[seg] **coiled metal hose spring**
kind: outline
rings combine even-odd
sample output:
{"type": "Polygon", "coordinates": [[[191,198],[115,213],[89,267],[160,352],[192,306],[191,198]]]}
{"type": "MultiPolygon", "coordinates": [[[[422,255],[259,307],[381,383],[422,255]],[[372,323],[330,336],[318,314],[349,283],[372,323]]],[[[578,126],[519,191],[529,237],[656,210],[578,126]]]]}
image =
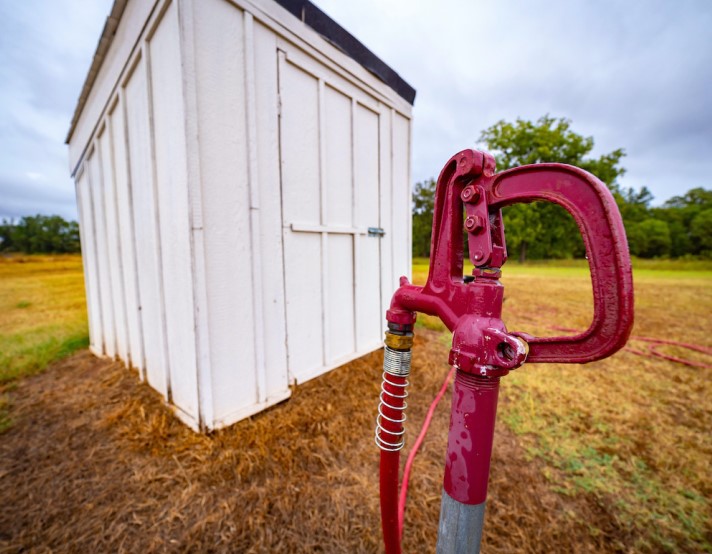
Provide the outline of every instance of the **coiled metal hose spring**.
{"type": "Polygon", "coordinates": [[[405,429],[403,425],[406,420],[405,410],[407,406],[406,399],[409,393],[405,390],[409,383],[407,378],[410,374],[411,364],[411,350],[395,350],[386,345],[384,351],[384,368],[382,379],[381,392],[379,398],[378,415],[376,419],[375,442],[380,449],[386,451],[398,451],[403,448],[405,429]],[[385,440],[381,435],[385,434],[398,438],[397,442],[385,440]],[[384,414],[385,408],[389,415],[384,414]]]}

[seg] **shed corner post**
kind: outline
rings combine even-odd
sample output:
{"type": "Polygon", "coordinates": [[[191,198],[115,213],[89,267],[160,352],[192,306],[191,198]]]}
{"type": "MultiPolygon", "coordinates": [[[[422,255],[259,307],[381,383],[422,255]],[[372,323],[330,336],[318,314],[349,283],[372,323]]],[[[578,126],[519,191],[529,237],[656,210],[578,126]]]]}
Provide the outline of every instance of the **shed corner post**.
{"type": "Polygon", "coordinates": [[[197,96],[194,15],[195,10],[199,8],[193,0],[174,0],[178,9],[180,50],[182,65],[183,93],[185,120],[186,167],[189,198],[189,212],[191,247],[191,260],[196,351],[196,363],[198,395],[198,427],[202,433],[215,429],[212,370],[210,358],[206,269],[199,148],[199,124],[197,96]]]}

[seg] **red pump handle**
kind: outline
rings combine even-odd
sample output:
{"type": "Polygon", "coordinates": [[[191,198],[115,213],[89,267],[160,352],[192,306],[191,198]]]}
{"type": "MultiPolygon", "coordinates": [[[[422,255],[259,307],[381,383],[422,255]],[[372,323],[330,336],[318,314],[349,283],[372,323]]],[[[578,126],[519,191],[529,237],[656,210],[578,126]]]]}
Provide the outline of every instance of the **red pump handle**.
{"type": "Polygon", "coordinates": [[[594,313],[590,327],[580,335],[557,337],[536,337],[523,333],[514,333],[530,343],[527,362],[586,363],[609,356],[624,346],[633,326],[633,291],[631,266],[624,226],[613,196],[601,181],[582,169],[563,164],[539,164],[519,167],[495,174],[495,159],[489,154],[468,149],[453,156],[444,167],[438,179],[435,198],[430,270],[425,287],[411,285],[404,281],[394,295],[386,318],[393,323],[411,324],[417,311],[439,316],[452,332],[462,317],[468,314],[500,317],[501,300],[463,282],[463,259],[462,227],[463,203],[466,210],[465,228],[469,233],[470,261],[476,266],[475,275],[482,282],[498,276],[499,269],[506,260],[506,249],[500,208],[513,204],[546,201],[561,205],[573,216],[583,237],[592,278],[594,313]]]}
{"type": "Polygon", "coordinates": [[[491,214],[510,204],[546,201],[561,205],[574,217],[583,237],[592,278],[594,314],[590,327],[580,335],[541,338],[519,333],[529,344],[528,362],[586,363],[606,357],[622,347],[630,334],[633,323],[633,290],[631,266],[624,226],[613,197],[605,185],[593,175],[579,168],[562,164],[538,164],[519,167],[497,174],[483,177],[481,184],[488,194],[488,208],[491,214]]]}

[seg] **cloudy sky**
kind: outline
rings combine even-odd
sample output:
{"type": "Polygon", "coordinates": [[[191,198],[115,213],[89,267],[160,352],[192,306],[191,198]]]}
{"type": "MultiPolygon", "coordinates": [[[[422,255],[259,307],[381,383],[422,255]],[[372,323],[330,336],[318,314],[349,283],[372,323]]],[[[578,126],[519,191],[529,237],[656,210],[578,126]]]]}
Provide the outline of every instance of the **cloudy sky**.
{"type": "MultiPolygon", "coordinates": [[[[413,179],[417,181],[436,176],[444,162],[457,151],[474,145],[481,131],[501,119],[536,119],[545,114],[572,119],[574,131],[595,137],[597,155],[623,146],[628,154],[623,163],[628,172],[620,184],[631,187],[648,186],[659,202],[697,186],[712,188],[712,2],[705,0],[595,0],[499,0],[479,1],[359,0],[318,0],[314,2],[398,72],[418,91],[414,110],[413,179]]],[[[0,0],[0,217],[14,217],[41,212],[76,218],[73,183],[69,177],[65,139],[70,119],[109,7],[111,0],[0,0]]]]}

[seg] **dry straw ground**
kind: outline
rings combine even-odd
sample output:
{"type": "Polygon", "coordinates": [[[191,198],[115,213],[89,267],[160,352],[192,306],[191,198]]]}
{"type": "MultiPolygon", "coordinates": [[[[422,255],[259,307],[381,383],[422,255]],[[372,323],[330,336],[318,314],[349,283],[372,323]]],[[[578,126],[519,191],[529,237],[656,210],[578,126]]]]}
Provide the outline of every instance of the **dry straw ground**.
{"type": "MultiPolygon", "coordinates": [[[[0,551],[126,552],[379,552],[380,544],[377,485],[378,457],[372,438],[382,355],[378,351],[296,388],[290,401],[208,437],[194,434],[176,420],[155,393],[119,364],[81,352],[40,374],[17,381],[11,394],[10,427],[0,438],[0,551]]],[[[495,442],[483,552],[709,552],[712,487],[710,477],[711,372],[622,352],[613,359],[584,367],[527,366],[504,378],[495,442]]],[[[710,345],[711,275],[698,272],[640,272],[636,277],[638,308],[637,333],[710,345]]],[[[566,326],[584,326],[590,293],[584,270],[552,268],[512,269],[505,279],[507,318],[513,328],[544,332],[551,322],[566,326]]],[[[414,468],[406,517],[405,551],[431,552],[435,544],[449,401],[441,404],[414,468]]],[[[414,435],[447,371],[447,338],[441,331],[420,327],[417,334],[409,413],[410,437],[414,435]]],[[[415,267],[416,278],[422,279],[422,268],[415,267]]]]}

